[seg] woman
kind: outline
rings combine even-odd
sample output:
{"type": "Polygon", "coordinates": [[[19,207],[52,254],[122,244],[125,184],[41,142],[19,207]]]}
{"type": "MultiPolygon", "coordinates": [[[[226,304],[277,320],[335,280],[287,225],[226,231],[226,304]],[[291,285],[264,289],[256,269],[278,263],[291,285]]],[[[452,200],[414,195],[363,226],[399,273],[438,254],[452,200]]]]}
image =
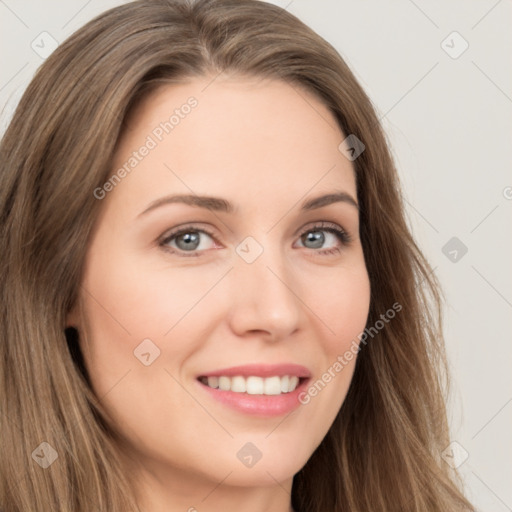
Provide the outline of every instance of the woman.
{"type": "Polygon", "coordinates": [[[45,61],[26,91],[1,144],[2,324],[1,364],[2,424],[1,506],[7,511],[164,511],[191,510],[301,511],[456,511],[472,507],[458,488],[457,476],[440,457],[449,442],[444,399],[446,372],[437,283],[407,227],[395,168],[371,103],[338,53],[314,32],[281,8],[252,0],[200,0],[196,2],[154,0],[129,3],[106,12],[75,33],[45,61]]]}

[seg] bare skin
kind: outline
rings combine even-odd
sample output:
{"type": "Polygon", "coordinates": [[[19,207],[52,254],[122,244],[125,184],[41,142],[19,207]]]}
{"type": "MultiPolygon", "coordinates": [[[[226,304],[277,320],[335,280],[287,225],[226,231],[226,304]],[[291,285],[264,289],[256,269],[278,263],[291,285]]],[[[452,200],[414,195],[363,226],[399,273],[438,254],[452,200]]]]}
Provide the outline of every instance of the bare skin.
{"type": "Polygon", "coordinates": [[[359,236],[359,210],[347,199],[306,211],[299,210],[305,200],[339,191],[357,201],[354,168],[337,148],[344,137],[331,113],[315,96],[279,81],[265,81],[239,77],[217,78],[207,77],[162,87],[137,107],[128,123],[130,128],[121,139],[112,172],[121,167],[152,133],[157,143],[128,175],[107,192],[87,255],[80,306],[68,319],[81,333],[81,346],[94,389],[131,448],[124,456],[128,472],[138,471],[136,482],[142,512],[207,511],[290,512],[292,478],[304,465],[328,431],[346,395],[357,358],[348,362],[317,395],[288,414],[270,417],[250,415],[231,408],[211,397],[197,379],[200,374],[221,368],[252,363],[297,363],[311,371],[311,384],[321,378],[364,329],[369,308],[370,287],[359,236]],[[236,209],[230,213],[174,202],[147,209],[159,199],[173,194],[207,195],[227,199],[236,209]],[[193,95],[198,104],[158,141],[152,130],[193,95]],[[262,458],[249,468],[236,455],[249,442],[258,448],[262,458]],[[260,246],[262,253],[249,264],[236,249],[250,236],[257,244],[243,246],[253,256],[260,246]],[[134,353],[145,338],[151,340],[144,351],[152,360],[157,346],[160,354],[147,366],[134,353]],[[171,232],[192,224],[188,232],[199,244],[185,243],[183,236],[169,239],[171,232]],[[341,229],[351,240],[325,230],[325,226],[341,229]],[[310,241],[303,233],[317,233],[321,243],[310,241]]]}

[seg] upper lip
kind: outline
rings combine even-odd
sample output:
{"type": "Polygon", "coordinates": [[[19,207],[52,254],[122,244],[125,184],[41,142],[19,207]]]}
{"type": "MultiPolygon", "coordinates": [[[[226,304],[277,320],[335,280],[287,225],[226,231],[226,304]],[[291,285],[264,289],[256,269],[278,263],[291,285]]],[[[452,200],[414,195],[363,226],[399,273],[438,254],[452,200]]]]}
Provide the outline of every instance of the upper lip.
{"type": "Polygon", "coordinates": [[[304,366],[292,363],[285,363],[283,364],[253,364],[237,366],[202,373],[199,377],[226,376],[253,376],[266,377],[277,376],[281,377],[287,375],[292,376],[296,376],[300,378],[308,378],[311,376],[311,372],[304,366]]]}

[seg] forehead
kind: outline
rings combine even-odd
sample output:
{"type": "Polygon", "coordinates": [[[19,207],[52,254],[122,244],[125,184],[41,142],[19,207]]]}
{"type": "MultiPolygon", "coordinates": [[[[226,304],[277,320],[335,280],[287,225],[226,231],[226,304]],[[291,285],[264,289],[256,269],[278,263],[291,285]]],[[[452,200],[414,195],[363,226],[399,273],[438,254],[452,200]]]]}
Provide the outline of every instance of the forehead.
{"type": "Polygon", "coordinates": [[[123,167],[130,172],[110,194],[109,201],[126,194],[132,196],[131,203],[138,207],[160,195],[176,192],[229,196],[231,202],[249,204],[257,198],[267,197],[270,203],[298,201],[310,191],[317,190],[343,189],[355,195],[355,178],[352,165],[339,150],[338,146],[345,137],[330,110],[312,93],[282,81],[242,77],[219,78],[201,77],[183,83],[163,85],[140,102],[127,119],[128,128],[120,139],[112,171],[123,167]]]}

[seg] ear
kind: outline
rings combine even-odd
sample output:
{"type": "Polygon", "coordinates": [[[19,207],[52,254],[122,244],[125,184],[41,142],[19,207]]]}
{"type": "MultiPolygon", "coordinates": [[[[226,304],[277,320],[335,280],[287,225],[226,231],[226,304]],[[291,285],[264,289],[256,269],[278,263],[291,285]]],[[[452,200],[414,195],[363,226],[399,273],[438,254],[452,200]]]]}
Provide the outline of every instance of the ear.
{"type": "Polygon", "coordinates": [[[74,327],[75,329],[79,330],[80,326],[79,301],[76,301],[75,304],[71,310],[67,313],[66,318],[66,328],[70,327],[74,327]]]}

